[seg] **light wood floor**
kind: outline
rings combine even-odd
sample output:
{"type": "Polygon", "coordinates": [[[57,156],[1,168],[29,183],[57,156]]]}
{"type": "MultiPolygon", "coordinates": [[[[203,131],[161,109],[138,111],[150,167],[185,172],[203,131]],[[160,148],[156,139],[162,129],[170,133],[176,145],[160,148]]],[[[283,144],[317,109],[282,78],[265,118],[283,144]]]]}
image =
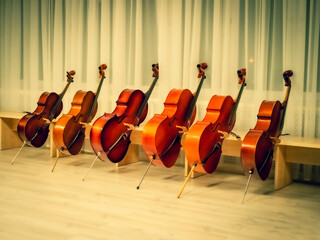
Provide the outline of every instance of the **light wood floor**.
{"type": "Polygon", "coordinates": [[[139,192],[136,187],[147,166],[147,162],[140,162],[117,168],[110,163],[97,162],[84,183],[80,180],[94,157],[92,154],[83,154],[76,156],[62,158],[58,164],[54,173],[50,171],[54,160],[49,157],[49,149],[24,148],[13,166],[9,164],[18,149],[0,151],[0,239],[5,240],[14,239],[29,240],[62,240],[143,239],[193,239],[228,239],[246,240],[279,239],[320,239],[320,186],[296,183],[278,191],[273,191],[273,180],[264,182],[252,179],[245,202],[241,205],[242,196],[246,181],[246,176],[233,174],[217,173],[190,180],[181,198],[177,200],[176,196],[184,180],[182,166],[169,169],[152,166],[139,192]]]}

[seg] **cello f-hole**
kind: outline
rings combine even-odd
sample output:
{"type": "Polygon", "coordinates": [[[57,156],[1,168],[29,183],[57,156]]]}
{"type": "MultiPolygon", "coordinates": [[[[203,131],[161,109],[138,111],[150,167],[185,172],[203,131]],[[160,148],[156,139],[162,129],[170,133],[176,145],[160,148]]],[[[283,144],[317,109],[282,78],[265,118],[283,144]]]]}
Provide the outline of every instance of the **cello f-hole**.
{"type": "Polygon", "coordinates": [[[171,121],[173,122],[169,122],[169,126],[171,127],[176,119],[178,118],[174,117],[175,118],[171,121]]]}
{"type": "Polygon", "coordinates": [[[125,115],[121,118],[120,119],[117,123],[120,123],[126,118],[128,117],[125,115]]]}

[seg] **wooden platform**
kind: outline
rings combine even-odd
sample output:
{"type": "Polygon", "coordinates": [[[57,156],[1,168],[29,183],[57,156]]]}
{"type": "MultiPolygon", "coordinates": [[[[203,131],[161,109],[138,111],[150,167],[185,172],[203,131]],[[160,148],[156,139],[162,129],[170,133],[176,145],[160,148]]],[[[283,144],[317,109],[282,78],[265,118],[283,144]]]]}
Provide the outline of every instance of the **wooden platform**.
{"type": "Polygon", "coordinates": [[[294,183],[279,191],[273,191],[273,180],[269,179],[264,182],[252,179],[245,202],[241,205],[242,196],[247,178],[243,175],[217,173],[190,180],[180,200],[176,198],[184,179],[184,167],[174,167],[170,169],[152,166],[139,192],[136,187],[148,163],[143,161],[116,168],[112,163],[108,164],[98,161],[85,182],[80,181],[95,155],[85,154],[62,158],[54,173],[50,172],[54,159],[49,156],[48,149],[27,148],[22,152],[19,161],[10,166],[10,161],[18,149],[0,150],[0,239],[7,240],[73,240],[144,239],[187,240],[191,239],[240,240],[298,239],[313,240],[319,239],[320,231],[320,186],[294,183]]]}

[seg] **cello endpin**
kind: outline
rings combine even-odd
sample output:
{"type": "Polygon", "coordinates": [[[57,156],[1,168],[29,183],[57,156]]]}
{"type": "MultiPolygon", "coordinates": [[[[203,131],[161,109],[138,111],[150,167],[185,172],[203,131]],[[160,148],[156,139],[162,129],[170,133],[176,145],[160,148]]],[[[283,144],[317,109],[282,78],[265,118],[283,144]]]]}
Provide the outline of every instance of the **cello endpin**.
{"type": "Polygon", "coordinates": [[[247,183],[245,189],[244,195],[242,201],[242,205],[244,202],[244,201],[248,188],[251,178],[252,175],[254,171],[253,170],[252,168],[250,171],[249,169],[249,175],[247,183]]]}
{"type": "Polygon", "coordinates": [[[13,160],[11,161],[11,165],[13,165],[13,164],[20,153],[23,148],[26,144],[28,142],[24,141],[23,144],[16,155],[15,156],[13,160]]]}

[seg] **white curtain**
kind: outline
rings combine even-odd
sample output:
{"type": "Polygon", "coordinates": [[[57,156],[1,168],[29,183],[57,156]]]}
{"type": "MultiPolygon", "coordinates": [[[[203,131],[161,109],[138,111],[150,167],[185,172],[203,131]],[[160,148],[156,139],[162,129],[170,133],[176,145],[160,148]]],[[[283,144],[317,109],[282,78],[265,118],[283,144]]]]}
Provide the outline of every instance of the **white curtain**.
{"type": "Polygon", "coordinates": [[[293,69],[292,88],[283,132],[298,136],[320,137],[320,65],[319,56],[320,0],[130,0],[0,0],[0,110],[19,111],[33,111],[40,94],[44,91],[61,92],[66,82],[65,72],[72,69],[76,71],[75,79],[64,99],[64,114],[70,109],[70,102],[78,89],[96,91],[98,83],[98,67],[102,62],[108,65],[106,79],[99,97],[99,109],[96,117],[113,110],[119,94],[124,88],[137,88],[146,91],[152,80],[151,63],[160,62],[160,79],[150,98],[148,118],[162,111],[166,96],[172,88],[189,88],[195,92],[198,83],[196,65],[200,62],[208,62],[207,78],[199,97],[197,118],[202,120],[209,100],[215,94],[236,96],[238,89],[236,71],[240,68],[247,68],[247,85],[239,106],[235,131],[247,132],[249,128],[253,128],[261,101],[265,99],[282,101],[285,91],[282,72],[288,69],[293,69]]]}

